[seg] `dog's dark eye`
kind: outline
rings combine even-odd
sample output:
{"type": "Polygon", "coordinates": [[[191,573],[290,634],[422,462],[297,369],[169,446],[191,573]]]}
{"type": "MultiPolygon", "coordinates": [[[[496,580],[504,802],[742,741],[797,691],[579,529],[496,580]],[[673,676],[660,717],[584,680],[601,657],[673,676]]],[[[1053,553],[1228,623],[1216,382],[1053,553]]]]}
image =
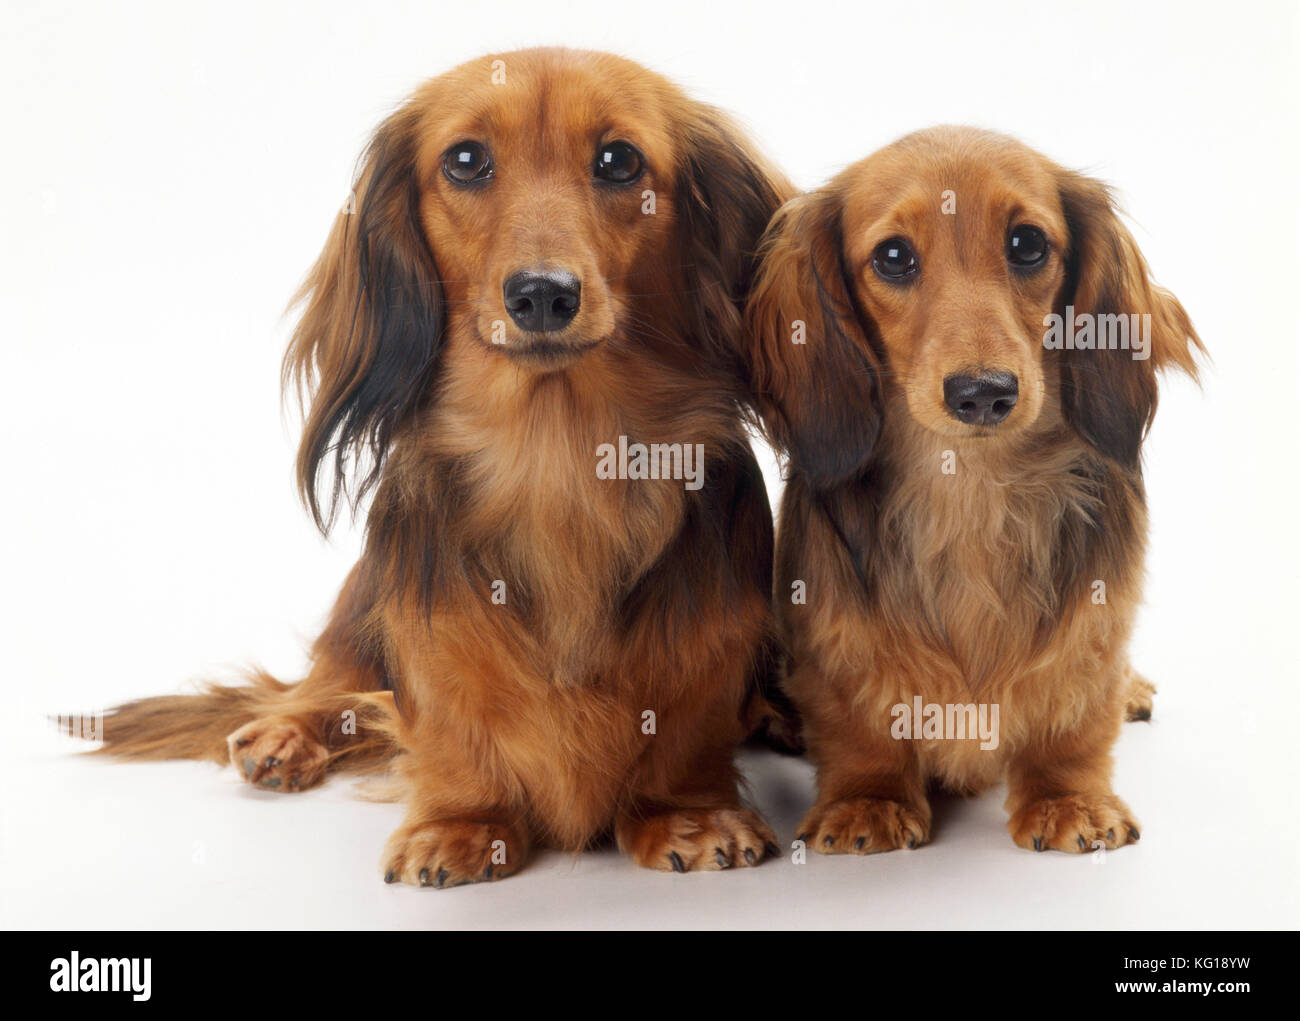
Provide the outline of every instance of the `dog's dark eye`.
{"type": "Polygon", "coordinates": [[[444,172],[449,179],[458,184],[467,184],[487,179],[493,176],[494,169],[488,149],[477,142],[467,141],[455,145],[445,153],[443,160],[444,172]]]}
{"type": "Polygon", "coordinates": [[[915,253],[909,244],[901,238],[893,238],[879,244],[873,252],[872,263],[874,269],[883,278],[894,281],[905,279],[915,274],[918,269],[918,261],[915,253]]]}
{"type": "Polygon", "coordinates": [[[1019,225],[1008,234],[1006,256],[1008,261],[1012,266],[1023,269],[1028,269],[1040,266],[1046,258],[1049,248],[1049,244],[1043,230],[1031,225],[1019,225]]]}
{"type": "Polygon", "coordinates": [[[615,141],[602,146],[597,151],[593,173],[596,178],[613,183],[624,184],[636,180],[641,174],[644,167],[644,161],[638,150],[627,142],[615,141]]]}

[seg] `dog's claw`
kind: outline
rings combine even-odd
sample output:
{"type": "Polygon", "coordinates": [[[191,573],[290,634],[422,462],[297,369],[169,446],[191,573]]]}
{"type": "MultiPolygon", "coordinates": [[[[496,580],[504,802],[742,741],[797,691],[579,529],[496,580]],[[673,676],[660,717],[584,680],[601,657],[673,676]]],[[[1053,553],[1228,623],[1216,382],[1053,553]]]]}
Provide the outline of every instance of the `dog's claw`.
{"type": "Polygon", "coordinates": [[[681,858],[676,851],[667,854],[674,872],[685,873],[687,870],[681,858]]]}
{"type": "Polygon", "coordinates": [[[1042,837],[1037,836],[1033,838],[1033,847],[1035,851],[1043,851],[1043,841],[1042,837]]]}
{"type": "Polygon", "coordinates": [[[747,847],[744,852],[744,857],[747,864],[752,867],[757,864],[758,858],[753,849],[747,847]]]}

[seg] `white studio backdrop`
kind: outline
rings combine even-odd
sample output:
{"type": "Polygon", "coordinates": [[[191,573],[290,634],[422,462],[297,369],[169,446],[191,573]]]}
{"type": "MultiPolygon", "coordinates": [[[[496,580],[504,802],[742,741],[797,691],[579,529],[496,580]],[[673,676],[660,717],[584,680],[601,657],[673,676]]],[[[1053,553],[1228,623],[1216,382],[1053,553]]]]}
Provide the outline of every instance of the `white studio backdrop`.
{"type": "MultiPolygon", "coordinates": [[[[0,627],[8,740],[0,817],[0,925],[782,924],[829,925],[1278,925],[1296,922],[1294,748],[1297,704],[1297,327],[1298,6],[1294,3],[712,3],[357,3],[4,3],[0,7],[0,414],[6,453],[0,520],[0,627]],[[39,713],[105,705],[256,663],[293,678],[361,542],[356,527],[322,541],[297,502],[291,477],[297,422],[278,403],[279,358],[292,324],[283,309],[320,248],[369,131],[422,79],[487,52],[545,43],[614,50],[668,74],[696,96],[732,110],[800,187],[810,187],[901,134],[936,123],[968,123],[1004,131],[1117,187],[1156,278],[1183,299],[1211,353],[1202,390],[1179,378],[1166,387],[1145,458],[1152,523],[1147,596],[1133,658],[1159,685],[1156,723],[1124,734],[1117,785],[1145,822],[1142,846],[1114,854],[1110,893],[1056,855],[1049,871],[1010,845],[996,795],[957,814],[928,858],[811,863],[807,881],[768,869],[710,888],[636,874],[617,858],[555,859],[568,899],[554,907],[543,866],[490,891],[468,912],[465,890],[442,903],[375,892],[374,864],[394,817],[338,786],[274,812],[227,774],[195,765],[111,767],[78,761],[40,729],[39,713]],[[347,890],[344,911],[315,909],[305,893],[285,916],[251,864],[263,835],[315,882],[347,890]],[[60,875],[77,868],[112,877],[118,891],[85,896],[60,875]],[[195,807],[243,833],[241,844],[196,836],[195,807]],[[316,861],[327,835],[342,817],[349,853],[316,861]],[[995,893],[1022,882],[1046,891],[1012,907],[995,893]],[[915,907],[926,888],[943,890],[943,902],[915,907]]],[[[749,758],[766,809],[792,827],[812,791],[804,765],[749,758]]],[[[781,480],[763,451],[774,504],[781,480]]]]}

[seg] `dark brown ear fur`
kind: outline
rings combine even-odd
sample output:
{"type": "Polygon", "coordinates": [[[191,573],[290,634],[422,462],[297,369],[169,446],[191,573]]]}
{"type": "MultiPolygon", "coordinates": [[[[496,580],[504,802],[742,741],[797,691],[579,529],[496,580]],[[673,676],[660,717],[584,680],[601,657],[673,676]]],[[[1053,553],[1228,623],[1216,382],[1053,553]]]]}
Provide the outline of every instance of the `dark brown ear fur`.
{"type": "Polygon", "coordinates": [[[856,478],[865,470],[880,431],[879,358],[871,346],[870,326],[847,279],[842,255],[839,200],[833,193],[822,191],[801,196],[784,205],[774,218],[762,243],[762,261],[746,312],[750,359],[750,377],[770,441],[790,458],[791,470],[803,474],[816,489],[830,488],[856,478]]]}
{"type": "Polygon", "coordinates": [[[298,459],[298,486],[319,527],[327,531],[353,472],[359,476],[350,497],[357,501],[376,483],[394,433],[429,390],[442,338],[443,320],[441,288],[433,256],[420,225],[415,165],[417,118],[409,107],[391,116],[376,132],[363,158],[353,200],[339,215],[323,251],[294,302],[306,300],[306,308],[284,359],[285,389],[295,385],[307,411],[298,459]],[[322,486],[322,467],[332,454],[328,486],[322,486]]]}
{"type": "Polygon", "coordinates": [[[1151,356],[1145,360],[1135,359],[1131,350],[1066,350],[1061,353],[1061,391],[1063,412],[1068,422],[1098,452],[1127,467],[1137,467],[1140,445],[1155,413],[1157,399],[1156,370],[1175,366],[1196,377],[1194,351],[1204,350],[1185,310],[1171,293],[1156,286],[1134,238],[1118,217],[1109,189],[1098,181],[1066,171],[1060,177],[1060,193],[1071,237],[1063,305],[1074,305],[1075,315],[1086,313],[1095,317],[1114,314],[1151,314],[1151,356]]]}
{"type": "Polygon", "coordinates": [[[713,364],[723,366],[733,373],[740,371],[743,323],[740,311],[750,288],[756,267],[758,244],[773,213],[794,190],[776,170],[763,164],[737,128],[718,109],[695,103],[690,121],[682,130],[687,153],[677,181],[680,224],[681,263],[685,271],[690,303],[691,331],[713,364]]]}

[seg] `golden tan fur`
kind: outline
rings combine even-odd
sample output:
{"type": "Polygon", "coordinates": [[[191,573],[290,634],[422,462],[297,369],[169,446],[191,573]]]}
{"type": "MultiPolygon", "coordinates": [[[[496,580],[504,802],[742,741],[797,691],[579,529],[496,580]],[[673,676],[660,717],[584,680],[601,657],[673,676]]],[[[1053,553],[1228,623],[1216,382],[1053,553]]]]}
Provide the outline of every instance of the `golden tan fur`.
{"type": "Polygon", "coordinates": [[[638,863],[667,871],[755,864],[774,851],[771,831],[740,799],[732,752],[752,724],[775,717],[760,691],[775,659],[770,604],[771,518],[761,478],[742,427],[741,310],[760,233],[789,189],[723,116],[633,63],[606,55],[557,49],[502,54],[504,82],[488,56],[428,82],[378,129],[358,175],[354,208],[341,213],[302,294],[306,306],[284,366],[309,406],[298,466],[304,496],[323,527],[342,497],[373,493],[364,554],[348,580],[302,685],[222,689],[187,703],[133,703],[107,720],[108,751],[119,754],[211,754],[225,746],[251,782],[285,792],[311,786],[335,764],[388,763],[394,748],[409,814],[383,854],[386,879],[441,887],[511,875],[539,844],[578,850],[611,833],[638,863]],[[623,436],[640,443],[702,444],[707,474],[698,492],[677,479],[598,479],[596,449],[623,436]],[[502,296],[513,273],[561,269],[581,279],[581,304],[570,324],[539,332],[514,321],[502,296]],[[598,151],[615,139],[635,145],[645,172],[629,186],[593,177],[598,151]],[[470,140],[490,152],[495,174],[469,185],[451,178],[446,155],[470,140]],[[200,713],[206,721],[201,743],[178,735],[200,713]],[[364,708],[355,735],[337,725],[341,713],[364,708]]]}
{"type": "Polygon", "coordinates": [[[1064,170],[1009,138],[967,129],[935,129],[906,138],[845,171],[825,188],[788,203],[773,220],[748,314],[756,346],[752,370],[770,436],[789,456],[790,474],[778,529],[776,603],[792,656],[786,685],[805,720],[810,754],[818,765],[819,799],[800,829],[819,851],[864,853],[918,845],[930,838],[929,783],[972,793],[1006,778],[1012,837],[1022,846],[1076,851],[1138,839],[1137,821],[1110,788],[1110,750],[1124,713],[1149,716],[1151,687],[1128,666],[1126,648],[1140,594],[1146,515],[1137,450],[1155,407],[1155,369],[1171,366],[1192,372],[1196,335],[1177,300],[1152,285],[1144,261],[1100,184],[1064,170]],[[1045,317],[1069,304],[1089,313],[1150,313],[1153,355],[1143,362],[1126,351],[1046,350],[1045,317]],[[999,706],[998,747],[981,749],[979,739],[894,739],[892,710],[920,695],[925,704],[999,706]],[[1019,379],[1019,401],[1002,424],[969,424],[948,411],[944,380],[991,371],[1019,379]],[[1008,267],[1008,233],[1023,223],[1042,229],[1051,247],[1042,266],[1028,273],[1008,267]],[[900,237],[919,255],[919,270],[900,283],[875,271],[877,247],[900,237]],[[806,343],[792,343],[794,321],[806,322],[806,343]],[[806,603],[791,599],[799,582],[806,584],[806,603]]]}

